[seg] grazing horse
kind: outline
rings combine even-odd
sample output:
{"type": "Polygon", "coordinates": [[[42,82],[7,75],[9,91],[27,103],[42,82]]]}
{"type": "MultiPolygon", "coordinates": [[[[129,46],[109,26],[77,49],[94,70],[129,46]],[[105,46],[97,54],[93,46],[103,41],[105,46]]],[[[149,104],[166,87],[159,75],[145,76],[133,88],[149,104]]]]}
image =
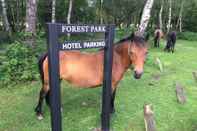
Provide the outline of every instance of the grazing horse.
{"type": "Polygon", "coordinates": [[[160,43],[160,39],[163,37],[163,33],[162,30],[158,29],[156,29],[154,33],[154,47],[160,48],[159,47],[160,43]]]}
{"type": "MultiPolygon", "coordinates": [[[[79,51],[59,51],[60,69],[60,79],[65,80],[77,87],[86,88],[92,88],[97,87],[102,85],[103,81],[103,68],[104,50],[102,49],[97,52],[93,53],[83,53],[79,51]]],[[[143,73],[143,68],[147,53],[148,49],[147,48],[147,41],[142,37],[136,36],[133,34],[126,38],[121,40],[113,45],[113,54],[112,77],[112,84],[111,107],[111,113],[115,112],[114,111],[114,102],[116,89],[117,85],[122,78],[124,74],[127,70],[132,64],[134,67],[134,78],[139,79],[143,73]]],[[[40,95],[37,107],[35,109],[38,119],[42,119],[43,118],[42,114],[42,110],[43,100],[45,98],[47,104],[50,106],[49,97],[49,93],[50,89],[49,85],[48,62],[48,55],[46,54],[39,59],[39,66],[40,74],[42,82],[42,88],[40,92],[40,95]]]]}
{"type": "Polygon", "coordinates": [[[170,32],[169,32],[167,36],[167,40],[166,47],[165,46],[164,51],[166,51],[170,52],[170,50],[173,54],[174,52],[174,51],[176,40],[176,32],[174,31],[170,32]]]}

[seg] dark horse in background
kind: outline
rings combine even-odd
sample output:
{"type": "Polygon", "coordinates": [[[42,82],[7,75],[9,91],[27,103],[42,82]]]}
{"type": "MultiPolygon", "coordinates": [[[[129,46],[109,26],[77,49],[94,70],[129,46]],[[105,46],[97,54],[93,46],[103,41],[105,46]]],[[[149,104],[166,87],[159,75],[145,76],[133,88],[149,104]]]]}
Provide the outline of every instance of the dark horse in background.
{"type": "Polygon", "coordinates": [[[160,40],[163,36],[163,34],[162,30],[158,29],[156,29],[154,33],[154,47],[155,47],[159,48],[160,44],[160,40]]]}
{"type": "MultiPolygon", "coordinates": [[[[100,86],[103,84],[103,68],[104,50],[100,49],[98,52],[92,53],[83,53],[79,51],[59,51],[60,65],[60,79],[65,80],[77,87],[86,88],[92,88],[100,86]]],[[[129,68],[132,64],[134,68],[134,78],[139,79],[143,73],[143,68],[147,53],[147,43],[144,37],[135,36],[133,33],[132,35],[126,38],[121,40],[113,45],[113,54],[112,77],[112,82],[111,105],[111,113],[115,112],[114,111],[114,102],[116,89],[117,85],[122,78],[124,74],[129,68]]],[[[39,67],[42,83],[42,90],[41,88],[38,104],[35,109],[38,119],[42,119],[43,115],[42,108],[44,98],[50,107],[49,94],[50,90],[49,83],[48,67],[48,55],[46,54],[40,58],[39,63],[39,67]]]]}
{"type": "Polygon", "coordinates": [[[167,41],[166,45],[164,49],[164,51],[166,51],[170,52],[170,50],[173,54],[174,52],[176,40],[176,32],[174,31],[170,32],[167,34],[167,41]]]}

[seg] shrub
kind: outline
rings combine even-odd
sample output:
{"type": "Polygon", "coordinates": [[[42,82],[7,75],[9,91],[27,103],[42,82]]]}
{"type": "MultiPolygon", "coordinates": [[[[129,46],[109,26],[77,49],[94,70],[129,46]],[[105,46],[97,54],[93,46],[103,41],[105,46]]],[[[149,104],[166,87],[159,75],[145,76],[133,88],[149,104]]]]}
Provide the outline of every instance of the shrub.
{"type": "Polygon", "coordinates": [[[179,39],[192,41],[197,41],[197,33],[193,32],[181,32],[177,33],[178,40],[179,39]]]}
{"type": "Polygon", "coordinates": [[[37,63],[37,59],[34,54],[34,51],[23,44],[17,41],[15,41],[15,42],[7,46],[4,57],[1,58],[0,69],[0,83],[4,85],[4,84],[13,83],[23,82],[33,80],[38,78],[37,63]]]}

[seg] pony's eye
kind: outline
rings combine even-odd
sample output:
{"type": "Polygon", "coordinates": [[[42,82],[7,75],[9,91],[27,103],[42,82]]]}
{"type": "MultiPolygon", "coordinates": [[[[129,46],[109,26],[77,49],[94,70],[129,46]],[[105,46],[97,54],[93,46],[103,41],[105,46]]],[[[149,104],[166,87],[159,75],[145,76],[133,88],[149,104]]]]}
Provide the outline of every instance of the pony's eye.
{"type": "Polygon", "coordinates": [[[131,51],[128,52],[130,56],[131,55],[134,53],[131,51]]]}

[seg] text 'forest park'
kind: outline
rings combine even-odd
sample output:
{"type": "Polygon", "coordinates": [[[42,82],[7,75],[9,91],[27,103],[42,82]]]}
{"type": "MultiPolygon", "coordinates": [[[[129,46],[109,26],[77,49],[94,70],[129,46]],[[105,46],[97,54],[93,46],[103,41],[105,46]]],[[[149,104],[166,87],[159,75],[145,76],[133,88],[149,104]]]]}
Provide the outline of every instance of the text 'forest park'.
{"type": "Polygon", "coordinates": [[[106,30],[106,26],[93,26],[95,25],[90,26],[86,25],[88,26],[84,25],[86,26],[76,25],[78,26],[74,25],[69,25],[71,26],[62,26],[61,28],[62,32],[69,33],[81,33],[85,32],[83,33],[88,32],[92,33],[91,32],[93,33],[94,32],[105,32],[106,30]]]}

